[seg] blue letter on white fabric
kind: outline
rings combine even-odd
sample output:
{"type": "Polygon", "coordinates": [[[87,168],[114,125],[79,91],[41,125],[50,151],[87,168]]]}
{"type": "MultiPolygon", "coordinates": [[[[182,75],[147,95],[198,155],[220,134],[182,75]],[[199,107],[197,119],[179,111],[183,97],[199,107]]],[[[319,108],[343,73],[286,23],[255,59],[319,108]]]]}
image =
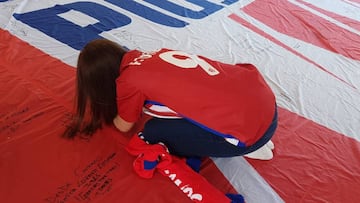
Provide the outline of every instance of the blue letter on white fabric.
{"type": "Polygon", "coordinates": [[[35,11],[21,14],[14,14],[15,18],[32,27],[39,30],[63,43],[68,45],[73,48],[78,50],[82,49],[85,44],[94,39],[101,38],[100,33],[124,26],[132,22],[130,18],[111,9],[96,3],[88,2],[77,2],[63,5],[55,5],[54,7],[35,11]],[[79,25],[61,16],[61,15],[71,11],[75,11],[90,18],[94,19],[92,22],[79,25]]]}
{"type": "Polygon", "coordinates": [[[189,24],[188,23],[173,17],[167,15],[148,7],[142,4],[138,3],[133,0],[104,0],[129,11],[137,15],[156,23],[167,26],[172,27],[184,27],[189,24]]]}
{"type": "Polygon", "coordinates": [[[202,7],[203,9],[199,11],[195,11],[184,7],[166,0],[144,0],[147,2],[162,8],[177,15],[184,17],[195,19],[200,19],[205,17],[223,8],[223,6],[219,5],[203,0],[186,0],[186,1],[198,6],[202,7]]]}

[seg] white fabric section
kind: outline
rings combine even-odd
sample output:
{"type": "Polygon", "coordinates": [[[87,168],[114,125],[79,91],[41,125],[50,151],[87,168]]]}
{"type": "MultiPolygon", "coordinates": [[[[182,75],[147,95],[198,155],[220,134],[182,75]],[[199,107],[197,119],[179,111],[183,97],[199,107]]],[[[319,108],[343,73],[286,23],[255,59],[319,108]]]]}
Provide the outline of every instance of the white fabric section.
{"type": "Polygon", "coordinates": [[[152,104],[150,105],[145,105],[147,106],[143,108],[143,111],[144,113],[154,117],[160,118],[171,119],[178,119],[183,117],[178,116],[178,114],[174,111],[166,106],[156,105],[157,104],[152,104]]]}
{"type": "Polygon", "coordinates": [[[360,21],[359,9],[360,5],[359,3],[355,3],[354,1],[342,0],[344,1],[324,0],[319,1],[313,0],[303,0],[306,2],[316,6],[319,8],[326,9],[324,10],[330,11],[339,15],[345,16],[345,17],[359,21],[360,21]]]}
{"type": "Polygon", "coordinates": [[[238,193],[243,195],[247,203],[280,203],[284,202],[281,198],[269,185],[252,167],[243,157],[234,157],[232,158],[212,158],[217,167],[222,171],[225,176],[236,190],[238,193]]]}
{"type": "Polygon", "coordinates": [[[251,159],[266,160],[270,160],[272,159],[274,155],[273,154],[274,145],[271,140],[270,141],[258,149],[250,153],[244,155],[244,157],[251,158],[251,159]]]}
{"type": "Polygon", "coordinates": [[[353,1],[347,0],[342,0],[345,2],[356,7],[360,7],[360,3],[357,3],[353,1]]]}
{"type": "Polygon", "coordinates": [[[225,138],[226,141],[236,146],[237,146],[239,142],[240,141],[234,138],[225,138]]]}
{"type": "MultiPolygon", "coordinates": [[[[356,33],[360,35],[360,31],[357,30],[336,20],[311,8],[301,3],[299,3],[295,0],[290,0],[290,2],[311,12],[333,23],[338,25],[338,26],[350,31],[356,33]]],[[[341,16],[345,16],[343,14],[339,14],[336,10],[340,10],[334,5],[330,6],[328,5],[329,11],[336,13],[341,16]]],[[[360,21],[359,16],[352,16],[352,14],[350,18],[350,15],[348,18],[360,21]]],[[[348,5],[347,6],[347,7],[341,9],[350,9],[348,5]]],[[[324,8],[318,6],[320,5],[312,4],[320,8],[324,8]]],[[[351,14],[351,12],[345,12],[345,14],[351,14]]],[[[309,3],[308,1],[307,3],[309,3]]],[[[339,4],[338,6],[340,6],[339,4]]]]}
{"type": "Polygon", "coordinates": [[[174,116],[170,115],[162,115],[156,114],[152,112],[151,112],[145,108],[143,108],[143,112],[148,115],[158,118],[171,119],[179,119],[183,117],[174,116]]]}
{"type": "Polygon", "coordinates": [[[155,105],[150,105],[152,106],[148,108],[151,109],[151,110],[159,112],[172,113],[176,114],[176,112],[165,106],[155,105]]]}
{"type": "Polygon", "coordinates": [[[82,27],[85,27],[92,24],[98,23],[99,21],[91,17],[80,12],[74,10],[70,10],[70,11],[57,15],[59,16],[82,27]]]}

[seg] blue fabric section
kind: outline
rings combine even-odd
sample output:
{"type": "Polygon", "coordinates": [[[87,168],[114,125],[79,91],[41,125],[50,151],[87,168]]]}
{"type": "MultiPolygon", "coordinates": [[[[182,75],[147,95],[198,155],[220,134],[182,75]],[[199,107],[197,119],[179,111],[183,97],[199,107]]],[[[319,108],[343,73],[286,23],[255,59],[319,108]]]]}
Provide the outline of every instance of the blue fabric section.
{"type": "Polygon", "coordinates": [[[245,203],[245,201],[242,195],[238,194],[231,194],[230,193],[226,194],[227,197],[231,199],[231,203],[245,203]]]}
{"type": "Polygon", "coordinates": [[[199,172],[200,170],[201,163],[201,159],[196,157],[190,157],[186,159],[186,161],[187,165],[191,167],[194,171],[199,172]]]}
{"type": "Polygon", "coordinates": [[[130,50],[128,47],[124,46],[121,47],[127,51],[131,51],[130,50]]]}
{"type": "MultiPolygon", "coordinates": [[[[220,136],[224,138],[231,138],[238,139],[234,137],[234,136],[226,134],[221,133],[210,128],[197,122],[196,121],[186,117],[184,117],[185,119],[194,124],[200,127],[209,132],[218,136],[220,136]]],[[[237,146],[240,147],[246,147],[245,143],[244,143],[239,140],[239,142],[237,146]]]]}
{"type": "Polygon", "coordinates": [[[187,1],[203,8],[202,10],[196,11],[192,10],[166,0],[158,1],[160,0],[144,0],[147,2],[160,7],[168,11],[180,16],[195,19],[201,19],[223,8],[223,6],[216,4],[203,0],[185,0],[187,1]]]}
{"type": "Polygon", "coordinates": [[[155,168],[158,163],[158,161],[148,161],[144,160],[144,169],[147,170],[151,170],[155,168]]]}
{"type": "Polygon", "coordinates": [[[103,32],[111,30],[115,28],[121,27],[131,23],[131,19],[128,17],[111,9],[99,4],[90,2],[77,2],[63,5],[56,5],[53,7],[20,14],[14,14],[15,18],[32,27],[39,30],[48,35],[68,45],[73,48],[78,50],[82,49],[85,44],[94,39],[103,38],[99,35],[103,32]],[[74,10],[92,17],[98,20],[97,23],[82,27],[57,15],[71,11],[69,10],[74,10]]]}
{"type": "MultiPolygon", "coordinates": [[[[190,118],[184,116],[178,112],[177,112],[181,117],[194,124],[211,133],[218,136],[225,138],[231,138],[238,139],[231,135],[221,133],[210,128],[190,118]]],[[[150,100],[146,100],[145,103],[146,104],[151,104],[163,106],[167,106],[162,104],[162,103],[150,100]]],[[[244,143],[240,141],[239,142],[237,146],[240,147],[246,147],[245,143],[244,143]]]]}
{"type": "Polygon", "coordinates": [[[146,100],[145,103],[146,104],[151,104],[153,105],[166,106],[158,102],[150,100],[146,100]]]}
{"type": "MultiPolygon", "coordinates": [[[[102,38],[101,33],[125,26],[131,23],[131,18],[99,3],[83,1],[60,5],[56,5],[52,7],[33,11],[26,13],[17,13],[13,16],[18,20],[75,49],[80,50],[88,42],[95,39],[102,38]],[[99,22],[83,27],[60,17],[58,15],[69,11],[74,10],[97,19],[99,22]]],[[[105,1],[146,19],[154,23],[170,27],[178,28],[182,28],[188,25],[189,23],[175,17],[168,15],[134,0],[105,0],[105,1]]],[[[194,19],[202,19],[224,8],[224,6],[207,1],[201,0],[185,0],[204,9],[195,11],[169,1],[145,0],[148,3],[159,7],[178,16],[194,19]]],[[[222,3],[226,5],[231,5],[239,0],[224,0],[222,3]]],[[[0,2],[7,2],[7,0],[0,0],[0,2]]]]}
{"type": "Polygon", "coordinates": [[[120,7],[129,11],[137,15],[156,23],[167,26],[172,27],[184,27],[190,23],[188,23],[178,19],[162,13],[154,9],[148,7],[142,4],[137,2],[134,0],[104,0],[106,1],[120,7]]]}
{"type": "Polygon", "coordinates": [[[222,137],[215,135],[184,119],[169,119],[157,118],[155,117],[146,122],[142,134],[145,140],[152,144],[156,144],[160,142],[164,143],[168,148],[170,153],[176,155],[183,157],[206,157],[210,156],[215,157],[226,157],[242,155],[246,148],[237,147],[225,141],[222,137]]]}
{"type": "Polygon", "coordinates": [[[228,5],[230,5],[240,0],[225,0],[222,2],[221,3],[228,5]]]}

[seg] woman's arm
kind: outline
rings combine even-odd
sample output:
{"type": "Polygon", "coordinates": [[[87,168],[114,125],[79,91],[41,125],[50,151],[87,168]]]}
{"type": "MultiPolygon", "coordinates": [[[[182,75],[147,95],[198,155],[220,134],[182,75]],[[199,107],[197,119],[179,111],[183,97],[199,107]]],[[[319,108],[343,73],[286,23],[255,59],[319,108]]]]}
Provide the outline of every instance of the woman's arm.
{"type": "Polygon", "coordinates": [[[125,133],[129,131],[134,125],[134,123],[132,123],[128,122],[123,119],[118,115],[114,118],[113,122],[116,128],[120,131],[125,133]]]}

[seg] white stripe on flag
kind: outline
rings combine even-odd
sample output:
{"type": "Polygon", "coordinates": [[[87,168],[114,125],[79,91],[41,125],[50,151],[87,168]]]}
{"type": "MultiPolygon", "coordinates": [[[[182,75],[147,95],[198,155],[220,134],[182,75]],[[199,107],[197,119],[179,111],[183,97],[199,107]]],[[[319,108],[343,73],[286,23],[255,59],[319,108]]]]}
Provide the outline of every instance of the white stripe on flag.
{"type": "Polygon", "coordinates": [[[243,195],[247,203],[257,203],[261,202],[272,203],[283,203],[284,201],[256,171],[243,157],[239,156],[240,157],[224,158],[212,158],[213,161],[219,169],[236,190],[239,194],[243,195]]]}

